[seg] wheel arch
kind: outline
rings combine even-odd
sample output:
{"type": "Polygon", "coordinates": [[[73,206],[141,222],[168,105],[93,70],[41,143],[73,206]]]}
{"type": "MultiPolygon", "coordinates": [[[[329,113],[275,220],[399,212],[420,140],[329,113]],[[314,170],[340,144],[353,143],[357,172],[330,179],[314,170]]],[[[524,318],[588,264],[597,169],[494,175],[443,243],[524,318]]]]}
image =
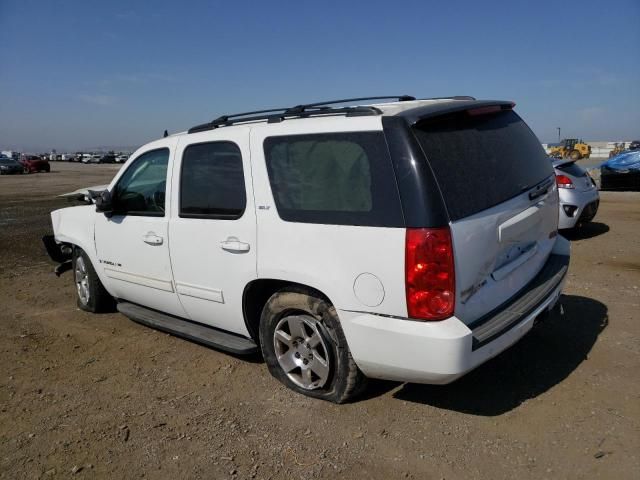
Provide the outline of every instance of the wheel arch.
{"type": "Polygon", "coordinates": [[[289,287],[304,290],[315,295],[334,305],[326,294],[317,288],[305,284],[287,280],[268,278],[261,278],[252,281],[245,286],[242,298],[242,309],[245,325],[252,339],[259,342],[259,329],[260,319],[264,306],[273,294],[285,288],[289,287]]]}

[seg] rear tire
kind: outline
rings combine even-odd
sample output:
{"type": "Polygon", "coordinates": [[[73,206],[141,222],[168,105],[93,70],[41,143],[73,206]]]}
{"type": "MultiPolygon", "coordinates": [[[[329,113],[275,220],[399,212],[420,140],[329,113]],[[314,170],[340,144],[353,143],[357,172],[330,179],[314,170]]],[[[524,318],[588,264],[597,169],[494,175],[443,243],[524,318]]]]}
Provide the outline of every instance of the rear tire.
{"type": "Polygon", "coordinates": [[[335,309],[330,303],[319,294],[309,289],[291,287],[278,291],[267,301],[261,316],[259,334],[262,353],[271,375],[291,389],[304,395],[337,403],[343,403],[359,394],[366,385],[366,378],[356,365],[349,349],[335,309]]]}
{"type": "Polygon", "coordinates": [[[569,157],[573,160],[579,160],[581,157],[581,155],[579,151],[577,150],[573,150],[572,152],[571,150],[569,157]]]}
{"type": "Polygon", "coordinates": [[[110,294],[106,291],[88,257],[83,250],[76,248],[74,250],[72,266],[77,295],[77,305],[82,310],[94,313],[102,313],[115,311],[116,302],[110,294]]]}

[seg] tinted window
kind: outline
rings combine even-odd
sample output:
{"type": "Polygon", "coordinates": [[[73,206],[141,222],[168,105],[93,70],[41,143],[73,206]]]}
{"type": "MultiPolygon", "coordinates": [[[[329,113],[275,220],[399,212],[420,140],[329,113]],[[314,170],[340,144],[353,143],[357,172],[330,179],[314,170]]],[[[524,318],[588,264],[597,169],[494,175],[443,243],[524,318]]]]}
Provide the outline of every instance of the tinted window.
{"type": "Polygon", "coordinates": [[[169,155],[169,150],[165,148],[144,153],[130,165],[119,180],[113,192],[114,211],[119,214],[125,214],[155,216],[163,216],[165,208],[165,198],[167,167],[169,155]]]}
{"type": "Polygon", "coordinates": [[[246,207],[246,196],[241,153],[237,145],[230,142],[215,142],[191,145],[185,149],[182,162],[180,204],[180,217],[201,217],[227,219],[235,219],[241,217],[246,207]]]}
{"type": "Polygon", "coordinates": [[[386,144],[382,132],[351,132],[339,133],[270,137],[264,141],[265,155],[272,191],[280,217],[288,221],[330,224],[379,226],[402,226],[403,222],[398,194],[386,144]]]}
{"type": "Polygon", "coordinates": [[[456,220],[476,213],[508,200],[542,181],[553,173],[550,163],[537,138],[515,112],[509,111],[475,116],[462,112],[431,118],[418,124],[413,130],[435,174],[443,194],[451,220],[456,220]]]}

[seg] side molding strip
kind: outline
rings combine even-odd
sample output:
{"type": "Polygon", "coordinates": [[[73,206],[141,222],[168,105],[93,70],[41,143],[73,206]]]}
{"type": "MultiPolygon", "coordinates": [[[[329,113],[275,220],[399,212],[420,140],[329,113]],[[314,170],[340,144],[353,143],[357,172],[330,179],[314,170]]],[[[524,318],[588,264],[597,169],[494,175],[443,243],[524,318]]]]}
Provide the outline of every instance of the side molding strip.
{"type": "Polygon", "coordinates": [[[222,290],[206,288],[190,284],[182,283],[177,282],[176,285],[176,289],[178,294],[219,303],[224,303],[223,293],[222,290]]]}
{"type": "Polygon", "coordinates": [[[174,292],[173,284],[170,280],[166,280],[148,277],[143,276],[123,271],[111,269],[112,268],[104,268],[105,275],[110,278],[127,282],[164,291],[172,293],[174,292]]]}

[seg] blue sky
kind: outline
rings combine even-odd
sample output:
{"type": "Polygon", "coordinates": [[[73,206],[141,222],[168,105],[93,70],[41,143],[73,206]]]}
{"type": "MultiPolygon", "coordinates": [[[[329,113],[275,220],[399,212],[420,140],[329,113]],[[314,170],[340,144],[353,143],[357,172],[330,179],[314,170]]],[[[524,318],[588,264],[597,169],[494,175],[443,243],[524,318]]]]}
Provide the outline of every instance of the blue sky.
{"type": "Polygon", "coordinates": [[[160,136],[162,132],[183,130],[224,113],[343,97],[388,94],[409,94],[421,97],[468,94],[481,98],[511,99],[542,141],[555,141],[559,125],[564,135],[594,140],[639,139],[640,135],[640,1],[454,1],[254,1],[64,1],[0,0],[0,147],[31,149],[75,149],[109,145],[136,146],[160,136]]]}

